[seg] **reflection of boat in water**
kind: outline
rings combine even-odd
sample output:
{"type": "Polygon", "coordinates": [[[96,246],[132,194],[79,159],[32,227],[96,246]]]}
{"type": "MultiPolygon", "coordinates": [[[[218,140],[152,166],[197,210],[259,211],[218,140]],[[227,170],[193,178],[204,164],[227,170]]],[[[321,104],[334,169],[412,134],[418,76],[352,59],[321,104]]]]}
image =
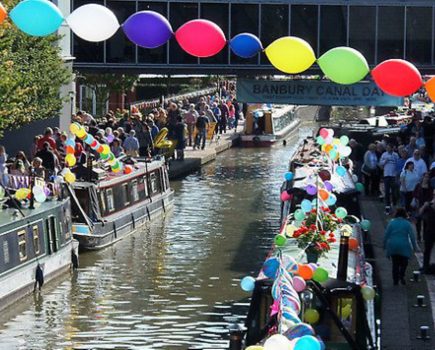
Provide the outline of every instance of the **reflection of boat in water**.
{"type": "Polygon", "coordinates": [[[270,146],[280,139],[282,139],[289,135],[292,131],[296,129],[300,122],[295,116],[296,107],[292,105],[274,105],[271,107],[262,107],[259,105],[250,105],[245,118],[245,125],[244,130],[241,136],[241,142],[243,146],[250,147],[266,147],[270,146]]]}
{"type": "Polygon", "coordinates": [[[151,161],[139,161],[132,164],[133,171],[128,174],[117,174],[99,168],[95,168],[90,170],[86,167],[79,168],[75,171],[79,180],[73,184],[71,194],[73,202],[73,235],[80,243],[80,247],[86,249],[99,249],[107,246],[133,232],[146,222],[155,217],[162,215],[173,206],[173,191],[170,187],[167,168],[164,159],[155,159],[151,161]]]}
{"type": "MultiPolygon", "coordinates": [[[[343,177],[338,177],[327,162],[323,162],[319,152],[312,139],[308,139],[300,148],[291,162],[291,169],[294,175],[293,180],[284,183],[283,189],[292,195],[292,199],[282,206],[282,221],[281,232],[287,234],[287,243],[283,246],[273,246],[267,260],[276,259],[280,262],[279,274],[270,279],[270,271],[266,271],[271,265],[265,264],[256,281],[246,322],[247,331],[245,345],[261,344],[273,333],[283,334],[290,340],[306,335],[313,335],[320,338],[325,344],[327,349],[377,349],[376,318],[374,300],[365,294],[373,284],[373,269],[365,258],[366,232],[362,231],[360,220],[361,215],[358,196],[351,174],[347,173],[343,177]],[[298,246],[297,240],[288,233],[290,227],[298,227],[294,213],[304,199],[319,199],[316,195],[308,195],[305,188],[316,176],[318,184],[320,171],[329,173],[329,180],[334,186],[334,192],[337,198],[336,205],[329,205],[333,212],[335,207],[344,206],[348,212],[343,222],[351,228],[346,234],[342,232],[338,243],[331,243],[331,248],[326,255],[320,257],[316,268],[321,267],[328,272],[330,278],[322,282],[311,280],[306,282],[307,287],[288,299],[275,299],[280,295],[277,289],[287,287],[287,292],[294,289],[293,281],[286,287],[280,274],[283,266],[290,281],[293,277],[295,264],[287,265],[282,263],[289,258],[305,264],[304,252],[298,246]],[[303,316],[306,310],[315,310],[316,320],[307,325],[308,317],[303,316]],[[360,242],[358,248],[349,249],[349,240],[360,242]],[[286,313],[288,309],[299,310],[295,313],[286,313]],[[276,300],[280,300],[278,310],[276,311],[276,300]]],[[[285,293],[285,289],[281,289],[281,293],[285,293]]]]}
{"type": "MultiPolygon", "coordinates": [[[[73,239],[71,228],[71,220],[70,199],[62,197],[62,192],[59,187],[58,195],[51,200],[40,203],[33,203],[35,208],[31,209],[32,205],[28,200],[22,205],[11,196],[0,211],[0,310],[14,303],[20,298],[34,290],[38,282],[40,286],[67,271],[71,265],[77,266],[78,260],[78,242],[73,239]]],[[[30,183],[29,177],[9,175],[7,188],[11,191],[27,187],[16,187],[15,184],[30,183]]],[[[53,194],[54,187],[50,187],[53,194]]]]}

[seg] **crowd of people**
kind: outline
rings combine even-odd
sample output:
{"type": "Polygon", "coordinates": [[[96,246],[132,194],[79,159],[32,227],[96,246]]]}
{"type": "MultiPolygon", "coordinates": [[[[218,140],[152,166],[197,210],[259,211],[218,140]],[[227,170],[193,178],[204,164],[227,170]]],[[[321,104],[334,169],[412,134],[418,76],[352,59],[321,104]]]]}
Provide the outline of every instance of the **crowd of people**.
{"type": "MultiPolygon", "coordinates": [[[[357,175],[364,184],[366,196],[377,196],[385,202],[385,215],[391,215],[395,206],[396,210],[396,224],[386,229],[389,236],[392,227],[396,227],[397,232],[410,228],[401,221],[406,216],[414,225],[418,242],[424,241],[424,256],[423,270],[428,271],[430,267],[430,259],[432,248],[435,242],[435,182],[435,147],[434,143],[435,123],[429,115],[423,119],[416,116],[411,123],[402,128],[400,134],[394,139],[385,134],[382,140],[369,144],[367,150],[355,140],[350,140],[350,146],[353,151],[350,157],[357,175]]],[[[393,261],[393,277],[395,284],[403,278],[404,264],[403,259],[395,257],[393,261]]],[[[404,241],[408,240],[408,236],[402,232],[404,241]]],[[[386,250],[391,250],[386,241],[386,250]]],[[[410,240],[404,243],[409,246],[410,240]]]]}

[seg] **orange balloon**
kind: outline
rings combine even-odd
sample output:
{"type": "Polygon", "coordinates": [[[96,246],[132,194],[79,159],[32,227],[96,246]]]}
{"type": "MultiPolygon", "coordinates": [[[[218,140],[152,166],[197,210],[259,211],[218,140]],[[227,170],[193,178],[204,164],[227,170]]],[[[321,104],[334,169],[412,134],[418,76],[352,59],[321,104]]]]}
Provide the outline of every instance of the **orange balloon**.
{"type": "Polygon", "coordinates": [[[7,16],[7,13],[3,5],[0,2],[0,24],[4,21],[7,16]]]}
{"type": "Polygon", "coordinates": [[[124,173],[126,174],[130,174],[133,170],[132,166],[130,165],[126,165],[124,168],[124,173]]]}
{"type": "Polygon", "coordinates": [[[70,146],[66,146],[66,152],[67,154],[71,154],[75,153],[75,151],[74,147],[70,146]]]}
{"type": "Polygon", "coordinates": [[[352,250],[357,250],[359,246],[359,243],[357,239],[353,237],[352,237],[350,238],[349,239],[349,243],[348,241],[349,249],[352,250]]]}
{"type": "Polygon", "coordinates": [[[310,280],[313,276],[314,271],[313,271],[312,267],[307,264],[299,264],[298,267],[298,272],[297,270],[298,275],[304,279],[305,280],[310,280]]]}
{"type": "Polygon", "coordinates": [[[328,153],[333,149],[333,145],[329,144],[328,143],[325,147],[325,151],[328,153]]]}
{"type": "Polygon", "coordinates": [[[317,192],[319,193],[319,197],[324,201],[326,201],[328,199],[329,195],[328,191],[324,189],[321,189],[317,192]]]}
{"type": "Polygon", "coordinates": [[[428,94],[428,95],[432,102],[435,102],[435,77],[430,78],[425,84],[425,88],[428,94]]]}
{"type": "Polygon", "coordinates": [[[97,151],[100,155],[104,150],[103,144],[102,146],[101,144],[97,150],[97,151]]]}

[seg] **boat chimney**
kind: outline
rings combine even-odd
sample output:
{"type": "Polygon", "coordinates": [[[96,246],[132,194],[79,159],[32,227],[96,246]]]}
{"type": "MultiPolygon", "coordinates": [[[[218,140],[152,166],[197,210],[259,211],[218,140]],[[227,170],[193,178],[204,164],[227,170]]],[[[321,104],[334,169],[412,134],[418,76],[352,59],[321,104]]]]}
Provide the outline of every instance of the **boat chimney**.
{"type": "Polygon", "coordinates": [[[346,231],[343,231],[340,238],[339,255],[338,261],[337,276],[337,280],[346,281],[347,279],[348,258],[349,246],[349,242],[350,232],[346,231]]]}

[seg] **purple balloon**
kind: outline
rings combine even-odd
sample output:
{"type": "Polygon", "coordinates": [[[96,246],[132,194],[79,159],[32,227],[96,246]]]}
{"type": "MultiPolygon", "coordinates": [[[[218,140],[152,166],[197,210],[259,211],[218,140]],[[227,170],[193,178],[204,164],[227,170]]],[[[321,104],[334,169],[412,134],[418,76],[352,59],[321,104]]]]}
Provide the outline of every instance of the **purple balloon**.
{"type": "Polygon", "coordinates": [[[315,195],[317,193],[317,189],[315,185],[310,184],[306,186],[306,192],[310,195],[315,195]]]}
{"type": "Polygon", "coordinates": [[[324,181],[325,188],[326,188],[328,192],[331,192],[333,189],[333,185],[328,181],[324,181]]]}
{"type": "Polygon", "coordinates": [[[156,48],[166,43],[170,39],[173,34],[172,27],[166,18],[157,12],[151,11],[141,11],[131,15],[125,22],[122,27],[124,32],[128,39],[137,45],[146,48],[156,48]]]}

